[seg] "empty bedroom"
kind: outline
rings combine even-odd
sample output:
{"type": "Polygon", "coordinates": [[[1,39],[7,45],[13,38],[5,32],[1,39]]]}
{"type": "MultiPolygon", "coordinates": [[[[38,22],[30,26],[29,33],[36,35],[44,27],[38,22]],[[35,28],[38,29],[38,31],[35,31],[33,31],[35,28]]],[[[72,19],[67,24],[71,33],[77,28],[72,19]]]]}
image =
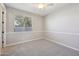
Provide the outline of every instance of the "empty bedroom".
{"type": "Polygon", "coordinates": [[[1,44],[0,42],[1,52],[1,56],[79,56],[79,3],[0,3],[0,40],[1,44]]]}

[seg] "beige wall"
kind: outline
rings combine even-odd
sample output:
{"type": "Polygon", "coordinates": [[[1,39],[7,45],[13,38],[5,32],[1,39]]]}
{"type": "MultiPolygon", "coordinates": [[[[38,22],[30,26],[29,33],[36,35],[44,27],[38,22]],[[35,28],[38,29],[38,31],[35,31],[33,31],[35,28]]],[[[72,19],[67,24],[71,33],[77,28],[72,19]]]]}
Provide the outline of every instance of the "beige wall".
{"type": "Polygon", "coordinates": [[[42,38],[43,36],[43,32],[42,34],[43,28],[43,17],[42,17],[38,15],[37,15],[27,12],[16,9],[8,7],[6,7],[7,11],[7,21],[6,26],[7,36],[7,40],[6,41],[7,45],[18,42],[30,40],[35,39],[42,38]],[[14,32],[14,16],[16,15],[20,15],[18,14],[26,16],[31,17],[32,21],[32,31],[26,32],[14,32]]]}

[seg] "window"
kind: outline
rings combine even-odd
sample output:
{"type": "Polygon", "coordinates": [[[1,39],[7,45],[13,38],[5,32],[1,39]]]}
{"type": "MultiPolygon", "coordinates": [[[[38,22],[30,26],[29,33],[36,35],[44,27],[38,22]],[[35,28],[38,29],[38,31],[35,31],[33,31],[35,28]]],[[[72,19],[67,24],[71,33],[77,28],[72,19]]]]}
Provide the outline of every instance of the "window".
{"type": "Polygon", "coordinates": [[[32,31],[32,25],[31,18],[30,17],[22,16],[19,15],[15,17],[14,24],[14,32],[18,32],[27,31],[32,31]]]}

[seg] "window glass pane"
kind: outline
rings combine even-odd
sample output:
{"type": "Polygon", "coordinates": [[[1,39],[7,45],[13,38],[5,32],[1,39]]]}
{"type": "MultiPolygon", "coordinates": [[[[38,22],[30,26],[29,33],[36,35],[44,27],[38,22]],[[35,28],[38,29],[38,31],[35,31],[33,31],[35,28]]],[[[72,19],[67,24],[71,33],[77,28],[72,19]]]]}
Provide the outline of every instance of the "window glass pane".
{"type": "Polygon", "coordinates": [[[16,16],[14,22],[14,26],[15,26],[14,30],[15,32],[28,31],[32,31],[32,25],[31,18],[30,17],[26,17],[25,15],[25,17],[21,16],[16,16]]]}

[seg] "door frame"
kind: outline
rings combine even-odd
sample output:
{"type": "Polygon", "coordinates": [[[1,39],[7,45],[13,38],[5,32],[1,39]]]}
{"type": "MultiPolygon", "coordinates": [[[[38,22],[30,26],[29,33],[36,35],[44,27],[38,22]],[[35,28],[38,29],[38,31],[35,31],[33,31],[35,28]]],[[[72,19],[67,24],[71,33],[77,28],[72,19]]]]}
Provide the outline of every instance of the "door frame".
{"type": "Polygon", "coordinates": [[[2,45],[0,46],[5,47],[6,47],[6,9],[4,4],[2,3],[0,3],[2,10],[2,14],[4,12],[2,20],[2,24],[0,25],[2,25],[4,21],[4,26],[2,27],[5,27],[1,30],[4,31],[3,37],[4,38],[0,40],[2,41],[3,39],[3,44],[1,41],[2,45]]]}
{"type": "Polygon", "coordinates": [[[0,2],[0,54],[1,56],[1,52],[2,44],[2,7],[0,2]]]}

